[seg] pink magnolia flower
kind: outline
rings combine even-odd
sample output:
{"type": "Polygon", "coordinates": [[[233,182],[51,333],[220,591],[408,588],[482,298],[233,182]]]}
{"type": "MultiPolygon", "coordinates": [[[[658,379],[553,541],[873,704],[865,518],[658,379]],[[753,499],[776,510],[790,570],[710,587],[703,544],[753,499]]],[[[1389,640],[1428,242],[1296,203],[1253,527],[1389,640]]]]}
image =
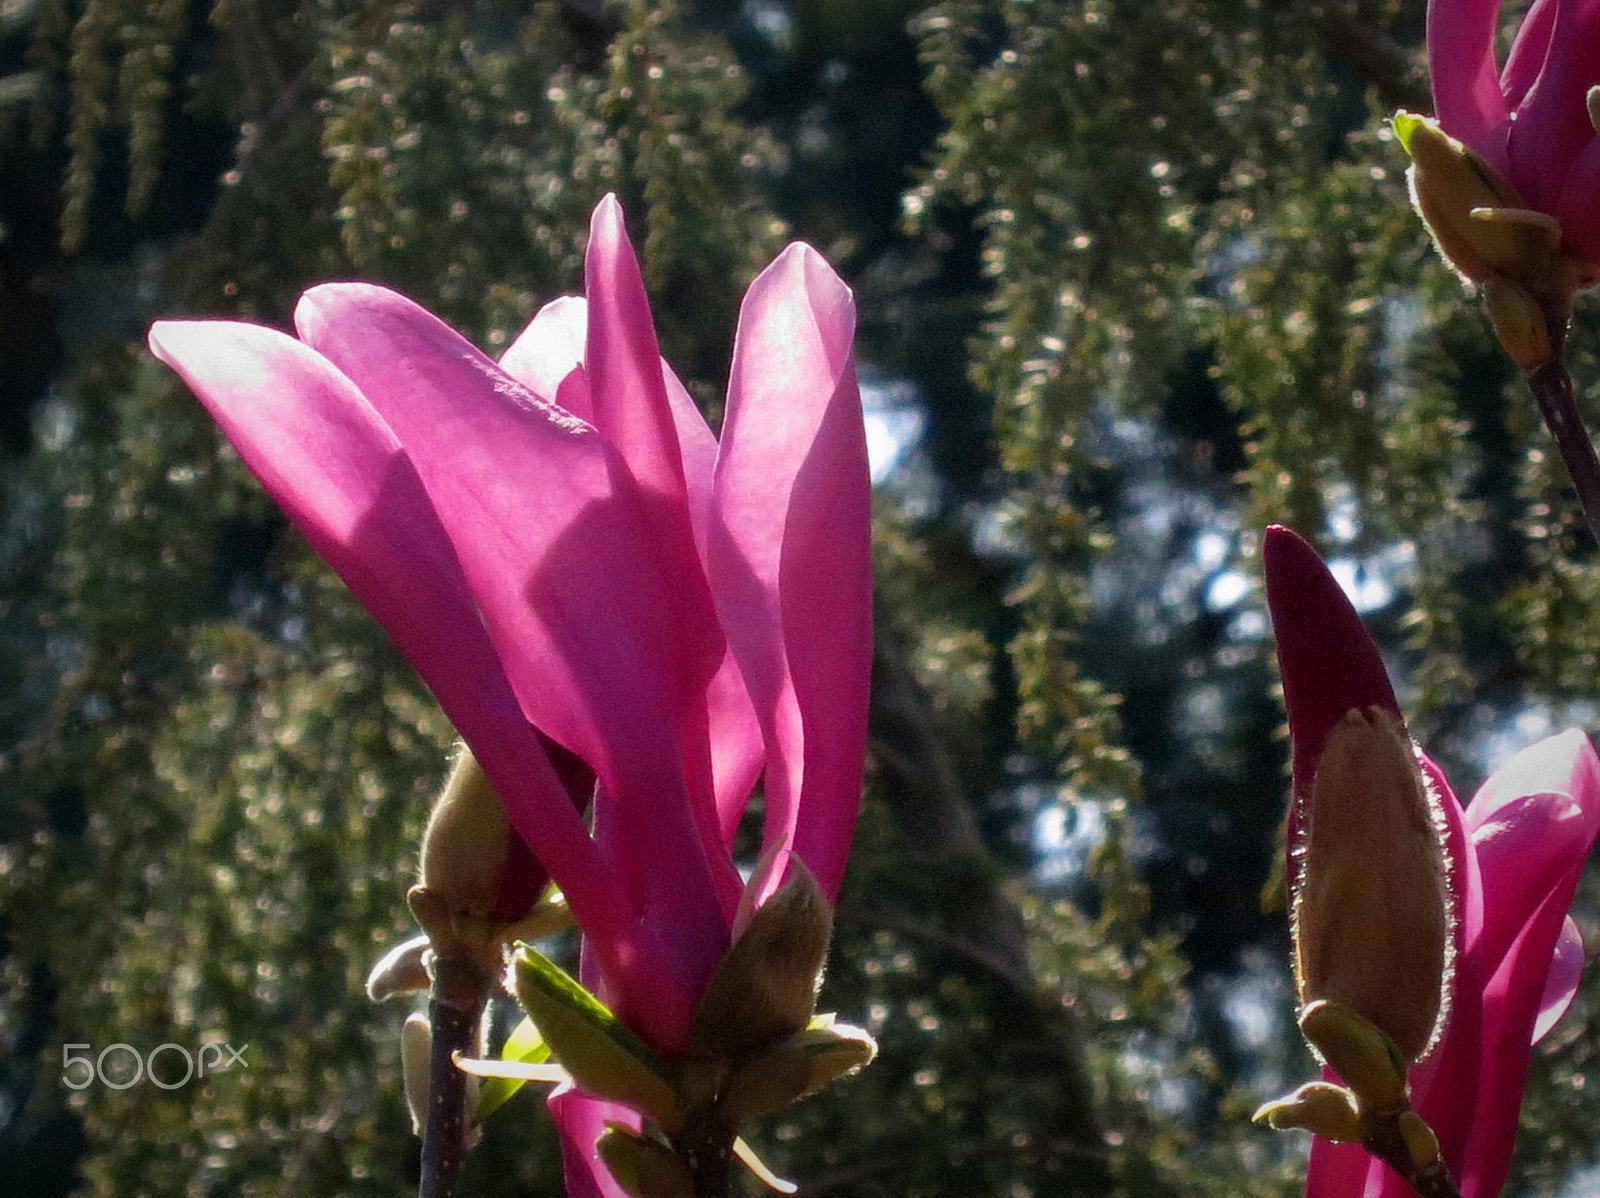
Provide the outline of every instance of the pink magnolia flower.
{"type": "MultiPolygon", "coordinates": [[[[853,298],[816,251],[793,244],[752,283],[742,307],[720,444],[659,352],[641,276],[614,197],[596,208],[586,262],[586,297],[548,304],[497,364],[413,302],[380,287],[345,282],[311,288],[294,313],[299,338],[233,321],[159,322],[150,333],[151,351],[183,376],[266,487],[410,658],[482,765],[521,836],[562,890],[585,936],[586,970],[611,1008],[660,1052],[683,1050],[695,1002],[728,942],[743,886],[729,847],[758,776],[765,781],[764,851],[781,864],[801,857],[831,901],[838,890],[859,802],[871,651],[869,485],[863,424],[852,356],[853,298]],[[594,778],[591,832],[578,808],[589,770],[594,778]]],[[[784,880],[782,867],[761,883],[760,901],[784,880]]]]}
{"type": "MultiPolygon", "coordinates": [[[[1582,940],[1567,913],[1584,861],[1600,827],[1600,761],[1584,733],[1573,729],[1525,748],[1500,766],[1463,810],[1440,769],[1418,750],[1423,775],[1444,800],[1449,888],[1456,898],[1455,955],[1446,1023],[1440,1040],[1411,1071],[1412,1106],[1438,1137],[1444,1161],[1464,1198],[1495,1198],[1508,1170],[1531,1046],[1553,1026],[1573,1000],[1582,966],[1582,940]]],[[[1268,595],[1290,723],[1295,794],[1309,789],[1326,737],[1349,711],[1377,707],[1399,718],[1399,709],[1376,646],[1331,574],[1309,545],[1287,529],[1275,526],[1267,531],[1263,552],[1268,595]]],[[[1412,1192],[1400,1178],[1358,1146],[1318,1139],[1314,1141],[1306,1191],[1309,1198],[1407,1198],[1412,1192]]]]}
{"type": "Polygon", "coordinates": [[[1600,80],[1600,5],[1591,0],[1534,0],[1520,26],[1503,70],[1497,70],[1495,50],[1500,0],[1428,0],[1426,37],[1432,86],[1439,124],[1444,131],[1473,149],[1518,192],[1529,207],[1558,220],[1565,246],[1593,270],[1600,270],[1600,141],[1590,119],[1586,95],[1600,80]]]}

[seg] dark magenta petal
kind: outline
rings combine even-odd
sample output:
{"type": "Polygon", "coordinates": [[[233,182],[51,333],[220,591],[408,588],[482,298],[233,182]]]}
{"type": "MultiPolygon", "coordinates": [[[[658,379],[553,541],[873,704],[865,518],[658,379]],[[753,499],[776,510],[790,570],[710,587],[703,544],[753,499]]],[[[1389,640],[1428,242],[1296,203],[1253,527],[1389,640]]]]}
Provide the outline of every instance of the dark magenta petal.
{"type": "Polygon", "coordinates": [[[1501,137],[1510,111],[1501,90],[1495,59],[1495,43],[1500,5],[1499,0],[1428,0],[1426,34],[1429,67],[1436,114],[1444,130],[1489,157],[1493,165],[1497,156],[1485,144],[1498,129],[1501,137]]]}
{"type": "Polygon", "coordinates": [[[1560,0],[1534,0],[1520,24],[1500,78],[1500,89],[1510,109],[1515,109],[1523,103],[1545,65],[1560,0]]]}
{"type": "Polygon", "coordinates": [[[1536,49],[1541,33],[1547,48],[1540,71],[1514,112],[1506,139],[1512,180],[1525,200],[1534,208],[1554,215],[1566,177],[1581,151],[1596,138],[1586,109],[1585,92],[1600,81],[1600,5],[1594,0],[1560,0],[1555,6],[1553,19],[1543,16],[1530,30],[1530,42],[1536,49]],[[1550,20],[1547,34],[1543,28],[1543,21],[1550,20]]]}
{"type": "Polygon", "coordinates": [[[1328,732],[1352,709],[1382,708],[1404,722],[1379,652],[1355,609],[1315,550],[1297,534],[1279,525],[1266,529],[1262,553],[1267,595],[1290,727],[1293,770],[1297,793],[1308,787],[1328,732]]]}

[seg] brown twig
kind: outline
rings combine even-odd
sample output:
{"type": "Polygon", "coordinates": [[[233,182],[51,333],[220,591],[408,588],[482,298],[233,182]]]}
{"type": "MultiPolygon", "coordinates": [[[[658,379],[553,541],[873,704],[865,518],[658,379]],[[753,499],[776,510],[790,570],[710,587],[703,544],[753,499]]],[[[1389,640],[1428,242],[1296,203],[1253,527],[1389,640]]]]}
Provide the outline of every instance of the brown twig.
{"type": "Polygon", "coordinates": [[[1551,355],[1544,364],[1527,373],[1527,382],[1535,397],[1546,426],[1554,439],[1592,533],[1600,541],[1600,462],[1577,406],[1573,382],[1566,365],[1564,351],[1564,328],[1552,321],[1550,325],[1551,355]]]}
{"type": "Polygon", "coordinates": [[[466,1148],[466,1077],[455,1065],[457,1054],[471,1056],[487,992],[482,972],[474,961],[459,957],[436,957],[428,1012],[432,1030],[428,1103],[423,1138],[419,1198],[454,1198],[466,1148]]]}
{"type": "Polygon", "coordinates": [[[1438,1158],[1420,1166],[1416,1163],[1401,1130],[1400,1120],[1401,1110],[1368,1115],[1362,1146],[1400,1176],[1420,1198],[1460,1198],[1460,1193],[1442,1160],[1438,1158]]]}

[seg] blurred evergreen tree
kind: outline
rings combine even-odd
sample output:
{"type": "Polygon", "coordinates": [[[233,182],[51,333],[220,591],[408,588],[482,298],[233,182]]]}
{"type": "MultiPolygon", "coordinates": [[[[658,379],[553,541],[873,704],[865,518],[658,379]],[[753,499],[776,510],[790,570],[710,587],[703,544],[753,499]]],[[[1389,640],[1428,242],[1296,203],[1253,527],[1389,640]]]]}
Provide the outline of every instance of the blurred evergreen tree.
{"type": "MultiPolygon", "coordinates": [[[[1423,0],[1080,0],[544,2],[14,0],[0,5],[0,1013],[0,1175],[21,1194],[398,1194],[414,1183],[415,1147],[398,1093],[395,1011],[362,996],[364,970],[403,927],[415,842],[451,733],[406,664],[275,512],[176,381],[141,353],[144,327],[159,314],[233,315],[282,325],[310,282],[357,275],[404,289],[494,353],[548,297],[578,289],[588,211],[605,190],[621,193],[642,251],[665,351],[715,418],[742,284],[793,234],[827,251],[857,287],[869,400],[919,434],[878,497],[879,646],[868,798],[824,1000],[874,1028],[884,1056],[859,1078],[768,1122],[762,1151],[813,1195],[1295,1193],[1302,1147],[1248,1126],[1251,1107],[1304,1067],[1288,1022],[1282,910],[1262,912],[1282,806],[1284,745],[1252,555],[1263,522],[1292,523],[1347,571],[1392,659],[1417,732],[1469,788],[1500,754],[1565,721],[1595,723],[1600,677],[1596,558],[1519,383],[1404,204],[1403,157],[1382,122],[1392,106],[1428,107],[1418,56],[1423,0]],[[248,1065],[182,1088],[68,1089],[59,1080],[63,1044],[195,1045],[206,1038],[247,1045],[248,1065]]],[[[1597,1152],[1600,1006],[1592,997],[1538,1055],[1514,1189],[1551,1194],[1597,1152]]],[[[468,1179],[483,1194],[558,1194],[552,1138],[533,1095],[494,1116],[468,1179]]],[[[1572,364],[1591,399],[1600,371],[1592,311],[1580,310],[1572,364]]],[[[1592,885],[1579,912],[1600,927],[1592,885]]]]}

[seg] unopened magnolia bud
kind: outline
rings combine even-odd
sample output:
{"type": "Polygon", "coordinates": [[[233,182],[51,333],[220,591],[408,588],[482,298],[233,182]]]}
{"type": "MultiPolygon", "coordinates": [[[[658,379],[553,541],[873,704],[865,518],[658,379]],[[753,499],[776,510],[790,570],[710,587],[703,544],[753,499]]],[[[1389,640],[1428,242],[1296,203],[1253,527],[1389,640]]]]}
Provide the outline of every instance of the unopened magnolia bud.
{"type": "Polygon", "coordinates": [[[421,1135],[426,1122],[429,1103],[432,1035],[430,1023],[424,1015],[414,1013],[408,1017],[402,1028],[401,1041],[402,1072],[405,1094],[414,1134],[421,1135]]]}
{"type": "Polygon", "coordinates": [[[694,1182],[686,1166],[668,1146],[616,1124],[609,1124],[596,1144],[597,1152],[620,1187],[634,1198],[694,1198],[694,1182]]]}
{"type": "Polygon", "coordinates": [[[831,930],[831,911],[814,877],[796,856],[789,881],[752,914],[742,934],[718,963],[696,1009],[689,1038],[695,1050],[713,1057],[732,1059],[776,1039],[805,1029],[812,1014],[831,930]]]}
{"type": "Polygon", "coordinates": [[[1395,1043],[1381,1030],[1352,1010],[1335,1002],[1319,1001],[1309,1005],[1300,1013],[1299,1026],[1306,1039],[1356,1096],[1358,1107],[1363,1111],[1390,1110],[1407,1104],[1407,1065],[1395,1043]]]}
{"type": "Polygon", "coordinates": [[[1365,712],[1351,710],[1327,735],[1308,794],[1301,798],[1295,853],[1299,864],[1291,912],[1298,994],[1303,1006],[1327,999],[1359,1015],[1395,1042],[1405,1061],[1417,1061],[1430,1046],[1442,1022],[1452,960],[1453,900],[1446,884],[1444,828],[1437,797],[1424,782],[1412,746],[1397,718],[1376,706],[1365,712]]]}
{"type": "Polygon", "coordinates": [[[1444,258],[1468,281],[1478,283],[1493,275],[1548,277],[1555,268],[1560,239],[1559,226],[1547,217],[1526,221],[1487,221],[1473,213],[1482,210],[1530,210],[1519,194],[1473,150],[1445,133],[1433,120],[1402,111],[1393,118],[1396,134],[1413,161],[1409,174],[1413,200],[1444,258]]]}
{"type": "Polygon", "coordinates": [[[752,1053],[733,1069],[716,1108],[731,1125],[747,1119],[774,1112],[844,1075],[870,1063],[877,1051],[875,1042],[865,1030],[844,1024],[831,1024],[825,1027],[809,1028],[752,1053]]]}
{"type": "Polygon", "coordinates": [[[421,886],[444,898],[453,912],[486,919],[495,911],[512,831],[499,798],[470,751],[463,746],[432,812],[422,840],[421,857],[421,886]]]}
{"type": "Polygon", "coordinates": [[[1318,1081],[1306,1084],[1286,1097],[1263,1105],[1253,1114],[1253,1121],[1264,1123],[1277,1130],[1294,1128],[1307,1130],[1333,1142],[1361,1143],[1362,1137],[1361,1122],[1353,1095],[1347,1090],[1331,1083],[1318,1081]]]}
{"type": "Polygon", "coordinates": [[[395,995],[427,990],[432,982],[426,965],[431,943],[426,936],[420,936],[395,947],[382,957],[370,972],[366,986],[371,1001],[382,1002],[395,995]]]}

